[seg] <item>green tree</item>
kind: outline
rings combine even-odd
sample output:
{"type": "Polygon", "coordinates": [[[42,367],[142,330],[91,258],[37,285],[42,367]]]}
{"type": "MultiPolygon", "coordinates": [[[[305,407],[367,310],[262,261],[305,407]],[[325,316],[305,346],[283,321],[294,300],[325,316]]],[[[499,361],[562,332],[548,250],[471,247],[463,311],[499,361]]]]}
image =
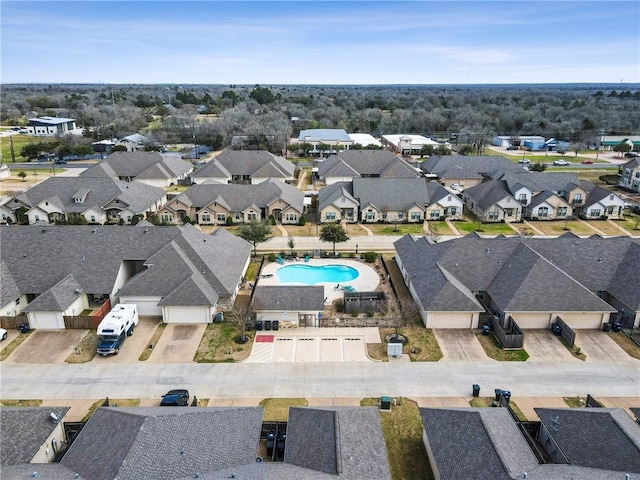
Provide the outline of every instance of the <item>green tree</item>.
{"type": "Polygon", "coordinates": [[[271,225],[267,222],[252,221],[242,225],[238,229],[237,235],[253,245],[254,255],[256,254],[256,249],[258,244],[266,242],[274,236],[271,225]]]}
{"type": "Polygon", "coordinates": [[[621,142],[613,147],[613,151],[623,154],[629,152],[633,148],[629,144],[625,142],[621,142]]]}
{"type": "Polygon", "coordinates": [[[23,171],[19,171],[21,172],[18,172],[17,176],[21,178],[23,182],[26,181],[27,173],[23,171]]]}
{"type": "Polygon", "coordinates": [[[271,103],[275,101],[275,97],[273,93],[267,88],[256,85],[252,91],[250,92],[249,97],[253,99],[262,105],[271,103]]]}
{"type": "Polygon", "coordinates": [[[531,166],[530,169],[531,171],[538,172],[544,172],[546,169],[547,171],[548,165],[545,163],[541,162],[537,162],[531,166]]]}
{"type": "Polygon", "coordinates": [[[474,149],[472,145],[466,144],[460,146],[458,152],[461,155],[467,155],[473,153],[474,149]]]}
{"type": "Polygon", "coordinates": [[[343,243],[349,240],[349,237],[344,229],[340,223],[331,223],[323,226],[320,232],[319,239],[324,242],[328,242],[332,243],[333,247],[333,253],[335,256],[335,243],[343,243]]]}
{"type": "Polygon", "coordinates": [[[288,246],[290,250],[290,254],[293,255],[293,251],[295,247],[295,243],[293,238],[291,237],[289,237],[288,244],[288,246]]]}

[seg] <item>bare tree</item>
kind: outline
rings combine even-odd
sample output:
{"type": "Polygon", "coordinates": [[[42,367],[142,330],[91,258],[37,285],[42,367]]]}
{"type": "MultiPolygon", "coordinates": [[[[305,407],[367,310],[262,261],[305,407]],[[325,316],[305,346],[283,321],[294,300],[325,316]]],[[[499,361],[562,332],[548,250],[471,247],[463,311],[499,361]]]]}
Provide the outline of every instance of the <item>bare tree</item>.
{"type": "Polygon", "coordinates": [[[246,333],[247,326],[250,322],[254,314],[250,301],[251,297],[248,295],[238,295],[235,300],[232,310],[228,313],[226,317],[229,321],[238,325],[241,331],[240,337],[238,343],[244,344],[250,340],[246,333]]]}

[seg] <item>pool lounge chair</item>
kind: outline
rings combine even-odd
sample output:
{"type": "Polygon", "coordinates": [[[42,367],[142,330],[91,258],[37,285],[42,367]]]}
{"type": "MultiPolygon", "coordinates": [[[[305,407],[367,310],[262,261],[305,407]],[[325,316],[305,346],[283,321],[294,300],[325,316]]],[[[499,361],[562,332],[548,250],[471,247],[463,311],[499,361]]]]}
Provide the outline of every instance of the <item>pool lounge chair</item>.
{"type": "Polygon", "coordinates": [[[357,290],[352,286],[346,285],[348,286],[343,286],[342,289],[347,292],[354,292],[357,290]]]}

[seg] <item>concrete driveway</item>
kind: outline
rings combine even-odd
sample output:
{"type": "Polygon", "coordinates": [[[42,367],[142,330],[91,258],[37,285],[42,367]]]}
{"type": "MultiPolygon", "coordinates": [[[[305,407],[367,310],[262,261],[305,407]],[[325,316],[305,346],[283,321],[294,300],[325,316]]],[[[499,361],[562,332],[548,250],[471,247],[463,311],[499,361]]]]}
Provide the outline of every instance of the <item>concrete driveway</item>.
{"type": "Polygon", "coordinates": [[[526,330],[525,337],[524,347],[529,355],[528,362],[533,362],[542,361],[546,362],[569,361],[580,361],[570,353],[566,347],[562,344],[561,340],[557,337],[549,330],[526,330]]]}
{"type": "Polygon", "coordinates": [[[4,350],[12,341],[20,335],[20,331],[16,329],[11,329],[7,330],[7,337],[4,341],[0,341],[0,351],[4,350]]]}
{"type": "Polygon", "coordinates": [[[206,328],[206,324],[191,324],[187,325],[177,324],[168,324],[162,335],[154,348],[152,353],[147,361],[149,363],[188,363],[192,362],[206,328]]]}
{"type": "Polygon", "coordinates": [[[632,360],[632,358],[613,341],[605,332],[597,330],[578,330],[576,336],[575,345],[581,348],[582,352],[586,355],[586,361],[598,361],[619,362],[632,360]]]}
{"type": "Polygon", "coordinates": [[[113,355],[105,357],[98,355],[91,362],[107,362],[117,364],[133,363],[137,362],[144,349],[148,347],[150,340],[157,327],[161,321],[161,317],[140,317],[138,325],[134,330],[134,334],[127,338],[118,355],[113,355]]]}
{"type": "Polygon", "coordinates": [[[443,354],[442,361],[492,361],[485,353],[480,343],[472,330],[462,329],[434,329],[433,331],[439,344],[443,354]]]}
{"type": "Polygon", "coordinates": [[[11,363],[30,363],[41,364],[64,363],[64,361],[74,350],[89,330],[73,329],[55,331],[35,330],[4,362],[11,363]]]}

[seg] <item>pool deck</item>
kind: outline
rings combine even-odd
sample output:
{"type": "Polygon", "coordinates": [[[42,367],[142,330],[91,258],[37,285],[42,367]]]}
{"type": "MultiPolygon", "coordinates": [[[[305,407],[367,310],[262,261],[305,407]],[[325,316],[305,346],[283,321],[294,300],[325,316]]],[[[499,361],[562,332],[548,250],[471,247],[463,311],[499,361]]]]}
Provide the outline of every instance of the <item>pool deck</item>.
{"type": "MultiPolygon", "coordinates": [[[[304,262],[304,258],[293,261],[285,261],[284,265],[276,262],[264,264],[260,277],[256,280],[256,284],[261,286],[278,285],[307,285],[303,283],[280,283],[277,276],[277,270],[282,267],[294,264],[300,264],[314,266],[340,265],[352,267],[357,270],[359,274],[358,277],[350,281],[341,283],[340,285],[351,286],[358,291],[373,291],[378,287],[380,280],[376,271],[371,267],[362,261],[351,259],[338,258],[334,259],[317,259],[311,258],[308,262],[304,262]]],[[[315,285],[323,285],[326,299],[326,303],[330,303],[334,300],[343,296],[343,289],[336,289],[336,283],[333,282],[329,283],[322,282],[315,285]]]]}

